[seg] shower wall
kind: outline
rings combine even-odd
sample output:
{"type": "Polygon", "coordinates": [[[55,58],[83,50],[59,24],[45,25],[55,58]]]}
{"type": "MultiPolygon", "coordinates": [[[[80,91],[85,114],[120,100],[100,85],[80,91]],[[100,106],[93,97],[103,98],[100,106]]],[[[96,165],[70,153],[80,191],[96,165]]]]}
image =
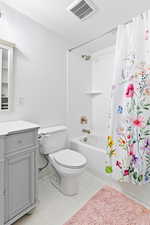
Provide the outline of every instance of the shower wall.
{"type": "Polygon", "coordinates": [[[81,129],[82,131],[82,127],[80,123],[80,117],[85,115],[88,119],[88,127],[91,127],[91,98],[85,93],[92,89],[91,88],[91,60],[86,60],[82,58],[81,54],[73,52],[69,52],[68,54],[67,65],[67,81],[68,85],[67,102],[67,125],[69,129],[69,133],[71,138],[81,136],[82,134],[81,129]]]}
{"type": "Polygon", "coordinates": [[[86,60],[82,58],[82,53],[70,52],[68,53],[67,62],[67,77],[68,89],[67,97],[68,95],[67,106],[67,121],[71,138],[81,136],[82,127],[80,123],[80,116],[87,116],[88,120],[88,124],[87,127],[91,129],[93,133],[106,139],[107,133],[108,117],[110,102],[110,93],[112,81],[113,71],[114,47],[110,47],[103,50],[97,52],[93,54],[91,60],[86,60]],[[95,91],[100,91],[102,94],[89,94],[95,91]]]}
{"type": "Polygon", "coordinates": [[[93,130],[95,134],[102,137],[106,139],[106,137],[108,134],[107,130],[108,124],[108,119],[110,108],[110,101],[111,89],[113,74],[114,51],[114,47],[110,47],[103,50],[96,52],[92,57],[92,90],[100,91],[102,93],[100,94],[94,95],[92,98],[92,107],[91,105],[92,111],[92,122],[93,130]]]}

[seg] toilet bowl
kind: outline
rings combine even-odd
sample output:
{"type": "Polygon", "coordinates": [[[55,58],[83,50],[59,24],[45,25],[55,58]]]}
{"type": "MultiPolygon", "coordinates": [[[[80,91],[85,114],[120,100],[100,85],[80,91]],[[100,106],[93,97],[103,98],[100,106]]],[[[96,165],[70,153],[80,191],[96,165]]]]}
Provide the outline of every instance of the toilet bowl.
{"type": "Polygon", "coordinates": [[[65,149],[55,153],[49,154],[49,159],[52,165],[56,170],[58,174],[59,178],[59,183],[56,179],[52,182],[63,194],[72,196],[73,195],[77,194],[78,192],[79,187],[78,180],[79,177],[84,170],[87,164],[87,161],[85,157],[79,153],[69,149],[65,149]]]}
{"type": "Polygon", "coordinates": [[[40,149],[40,153],[46,155],[47,158],[47,155],[51,166],[50,168],[53,169],[53,174],[51,170],[51,174],[50,179],[52,184],[64,194],[69,196],[74,195],[78,193],[78,188],[79,184],[78,179],[81,174],[84,170],[86,166],[87,162],[86,158],[81,154],[75,151],[66,148],[67,146],[67,142],[68,138],[67,129],[65,126],[58,126],[54,127],[44,128],[39,131],[40,149]]]}

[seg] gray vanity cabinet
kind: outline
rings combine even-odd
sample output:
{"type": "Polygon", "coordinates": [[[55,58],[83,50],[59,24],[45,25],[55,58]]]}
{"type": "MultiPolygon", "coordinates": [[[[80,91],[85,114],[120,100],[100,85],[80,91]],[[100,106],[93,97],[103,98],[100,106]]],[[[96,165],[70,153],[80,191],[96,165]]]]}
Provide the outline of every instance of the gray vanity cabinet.
{"type": "Polygon", "coordinates": [[[32,210],[36,206],[37,200],[37,178],[38,174],[37,167],[37,162],[38,140],[38,129],[36,128],[24,130],[9,134],[3,136],[2,141],[3,139],[4,155],[4,160],[0,161],[0,168],[2,168],[0,172],[3,177],[3,181],[1,178],[0,182],[2,182],[3,189],[0,194],[0,199],[3,200],[3,205],[0,201],[0,208],[3,211],[0,210],[0,225],[5,225],[3,224],[9,225],[25,214],[32,210]]]}
{"type": "Polygon", "coordinates": [[[5,162],[5,193],[5,222],[6,222],[18,215],[21,212],[25,209],[31,206],[35,203],[34,192],[34,186],[35,182],[34,173],[34,153],[32,149],[28,149],[30,150],[26,152],[19,153],[13,156],[8,156],[8,157],[5,162]]]}
{"type": "Polygon", "coordinates": [[[3,153],[4,149],[4,140],[3,136],[0,136],[0,224],[4,225],[2,224],[4,224],[4,157],[3,159],[4,151],[3,153]]]}

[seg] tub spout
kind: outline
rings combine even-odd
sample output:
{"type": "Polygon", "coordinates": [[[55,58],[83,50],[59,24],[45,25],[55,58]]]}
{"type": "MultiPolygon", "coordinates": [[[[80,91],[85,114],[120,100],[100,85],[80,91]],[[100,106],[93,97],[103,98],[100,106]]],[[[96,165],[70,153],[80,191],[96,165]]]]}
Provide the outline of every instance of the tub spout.
{"type": "Polygon", "coordinates": [[[90,134],[91,133],[90,129],[82,129],[82,132],[85,133],[90,134]]]}

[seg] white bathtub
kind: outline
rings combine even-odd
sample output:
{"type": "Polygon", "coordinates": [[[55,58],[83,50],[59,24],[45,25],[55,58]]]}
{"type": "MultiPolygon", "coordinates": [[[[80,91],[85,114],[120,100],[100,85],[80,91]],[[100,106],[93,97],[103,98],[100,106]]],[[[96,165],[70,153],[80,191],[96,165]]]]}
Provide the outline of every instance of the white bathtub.
{"type": "Polygon", "coordinates": [[[115,187],[116,188],[122,192],[128,195],[132,198],[138,201],[143,204],[147,207],[150,208],[150,197],[149,192],[150,188],[150,184],[144,185],[145,186],[136,185],[129,183],[121,183],[114,180],[104,172],[105,167],[106,155],[105,150],[106,152],[106,139],[91,135],[89,135],[88,138],[87,142],[83,142],[83,137],[73,139],[70,144],[72,149],[79,152],[85,156],[87,158],[88,162],[88,168],[94,173],[100,177],[103,182],[115,187]]]}
{"type": "Polygon", "coordinates": [[[101,138],[97,136],[91,135],[90,134],[87,138],[87,142],[84,142],[84,138],[82,137],[71,140],[71,148],[79,152],[84,155],[87,159],[88,163],[88,168],[94,172],[95,173],[101,176],[105,176],[106,178],[105,172],[104,174],[106,155],[105,153],[106,149],[106,140],[105,138],[101,138]]]}

